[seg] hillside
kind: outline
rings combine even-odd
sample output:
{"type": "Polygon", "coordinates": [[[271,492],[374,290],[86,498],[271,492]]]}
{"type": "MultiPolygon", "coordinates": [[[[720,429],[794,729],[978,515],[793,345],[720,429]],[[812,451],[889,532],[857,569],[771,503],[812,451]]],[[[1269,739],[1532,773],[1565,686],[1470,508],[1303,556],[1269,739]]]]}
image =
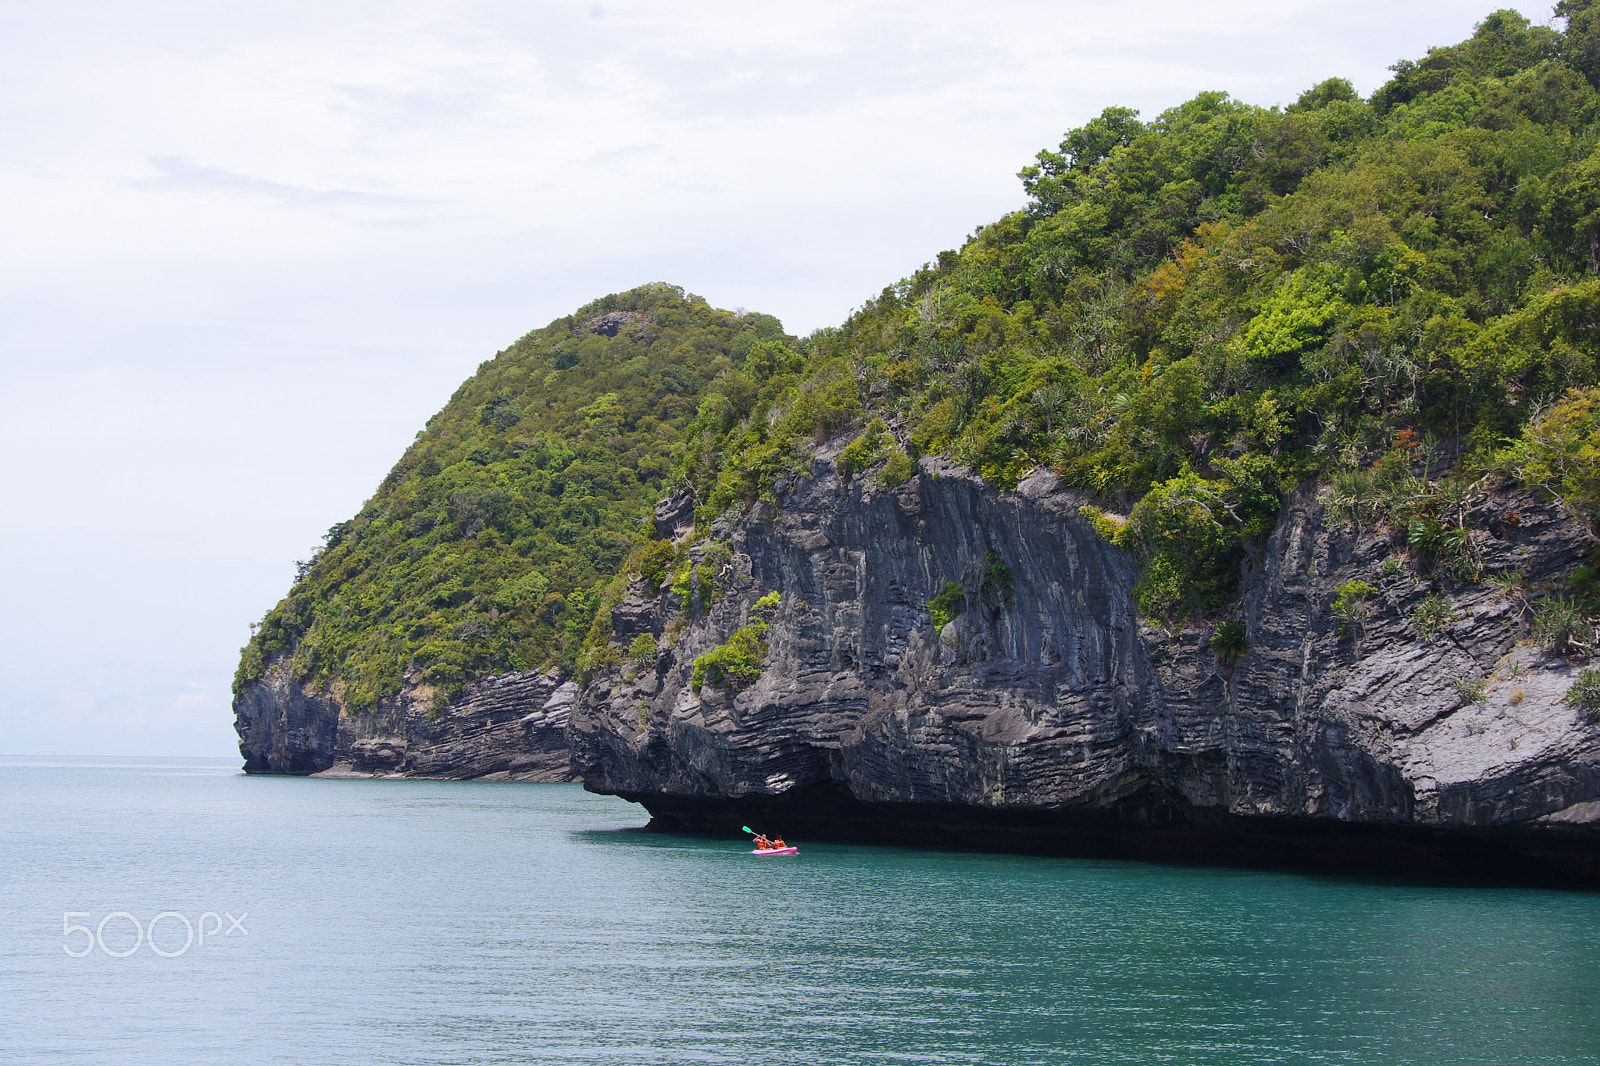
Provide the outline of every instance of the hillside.
{"type": "Polygon", "coordinates": [[[292,590],[267,615],[244,650],[235,680],[236,697],[275,665],[293,680],[329,694],[345,711],[364,712],[411,686],[442,705],[471,679],[509,671],[572,672],[605,588],[649,531],[648,517],[682,461],[687,431],[701,415],[708,385],[729,380],[746,362],[797,363],[779,323],[766,315],[731,315],[667,285],[653,285],[602,299],[525,336],[484,364],[431,420],[358,514],[331,529],[320,552],[303,564],[292,590]]]}
{"type": "MultiPolygon", "coordinates": [[[[1280,112],[1207,92],[1146,122],[1127,109],[1111,107],[1020,172],[1029,206],[979,230],[965,247],[886,289],[840,327],[812,338],[812,364],[831,374],[843,363],[862,386],[864,417],[896,426],[894,437],[874,435],[850,462],[858,467],[889,459],[891,481],[919,454],[944,454],[1007,489],[1028,469],[1048,468],[1116,514],[1102,528],[1144,562],[1138,601],[1146,615],[1171,621],[1226,608],[1242,561],[1276,521],[1283,493],[1309,477],[1333,482],[1355,519],[1417,524],[1423,546],[1465,549],[1451,505],[1537,413],[1595,383],[1600,337],[1600,124],[1590,47],[1597,15],[1584,7],[1567,37],[1505,10],[1488,16],[1470,40],[1397,65],[1395,79],[1364,101],[1341,78],[1323,81],[1280,112]]],[[[703,520],[757,495],[782,471],[783,423],[756,417],[698,443],[688,473],[705,500],[703,520]]]]}
{"type": "Polygon", "coordinates": [[[339,526],[244,652],[234,702],[247,770],[553,778],[571,769],[591,787],[645,803],[662,826],[722,832],[758,815],[834,836],[941,839],[1085,853],[1305,863],[1600,883],[1600,669],[1593,668],[1600,585],[1586,559],[1600,516],[1600,12],[1564,2],[1560,32],[1496,11],[1466,41],[1403,63],[1369,100],[1329,78],[1278,110],[1208,92],[1152,118],[1111,107],[1020,171],[1026,204],[882,292],[840,325],[797,341],[768,317],[724,313],[664,285],[606,298],[523,339],[463,386],[354,520],[339,526]]]}

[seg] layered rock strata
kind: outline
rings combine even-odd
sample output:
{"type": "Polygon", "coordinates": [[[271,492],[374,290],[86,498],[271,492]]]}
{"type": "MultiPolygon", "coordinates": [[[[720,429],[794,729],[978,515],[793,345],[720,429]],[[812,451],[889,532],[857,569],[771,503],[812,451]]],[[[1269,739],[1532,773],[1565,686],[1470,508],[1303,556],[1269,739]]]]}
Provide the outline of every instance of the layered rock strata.
{"type": "Polygon", "coordinates": [[[235,700],[236,727],[247,773],[544,781],[572,781],[565,731],[578,686],[552,675],[517,673],[487,679],[470,686],[461,698],[436,712],[424,693],[409,689],[369,714],[345,714],[334,695],[310,690],[290,678],[277,666],[235,700]]]}
{"type": "MultiPolygon", "coordinates": [[[[1472,513],[1487,581],[1425,573],[1380,533],[1333,530],[1309,490],[1289,500],[1264,550],[1246,563],[1238,608],[1250,648],[1228,667],[1208,647],[1213,626],[1170,633],[1141,622],[1134,603],[1135,566],[1079,514],[1085,499],[1043,472],[1004,494],[944,461],[924,457],[916,476],[897,489],[838,478],[825,448],[806,477],[781,487],[781,508],[760,505],[714,532],[726,549],[695,548],[696,557],[715,562],[718,599],[707,612],[685,616],[679,596],[635,585],[612,619],[621,646],[648,632],[661,649],[651,661],[617,667],[591,683],[570,719],[574,769],[590,789],[643,803],[659,828],[731,833],[755,821],[791,836],[935,842],[1111,856],[1231,861],[1600,885],[1600,727],[1563,699],[1579,667],[1544,655],[1524,640],[1531,608],[1526,590],[1565,579],[1587,545],[1581,528],[1532,495],[1486,494],[1472,513]],[[782,595],[768,629],[764,673],[744,689],[692,682],[693,663],[751,620],[754,602],[771,591],[782,595]],[[1330,608],[1340,585],[1359,578],[1376,588],[1366,619],[1342,624],[1330,608]],[[936,632],[927,602],[951,580],[967,589],[967,610],[936,632]],[[1428,595],[1444,593],[1454,614],[1435,634],[1410,617],[1428,595]]],[[[668,507],[662,526],[681,533],[668,507]]]]}

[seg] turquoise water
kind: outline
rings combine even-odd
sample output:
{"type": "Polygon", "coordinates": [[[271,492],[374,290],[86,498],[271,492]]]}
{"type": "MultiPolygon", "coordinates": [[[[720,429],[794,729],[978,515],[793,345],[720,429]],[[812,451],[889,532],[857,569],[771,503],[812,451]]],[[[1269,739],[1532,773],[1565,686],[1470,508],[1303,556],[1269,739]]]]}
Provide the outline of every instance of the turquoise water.
{"type": "Polygon", "coordinates": [[[1459,888],[1147,865],[803,843],[795,859],[755,859],[735,840],[683,839],[630,831],[646,820],[639,808],[571,786],[244,778],[231,762],[192,760],[63,761],[0,759],[0,1059],[8,1063],[1287,1063],[1591,1063],[1600,1061],[1600,895],[1459,888]],[[184,920],[208,930],[206,943],[185,945],[184,920]],[[158,912],[154,946],[134,936],[158,912]]]}

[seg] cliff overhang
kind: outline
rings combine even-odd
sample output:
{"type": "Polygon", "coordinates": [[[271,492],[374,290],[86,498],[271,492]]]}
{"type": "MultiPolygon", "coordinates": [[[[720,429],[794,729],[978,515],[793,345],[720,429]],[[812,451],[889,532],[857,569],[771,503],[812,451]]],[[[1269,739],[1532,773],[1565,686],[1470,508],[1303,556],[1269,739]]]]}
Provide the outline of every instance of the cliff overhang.
{"type": "MultiPolygon", "coordinates": [[[[1388,536],[1333,527],[1309,486],[1289,499],[1270,539],[1246,565],[1233,613],[1247,627],[1248,651],[1226,668],[1208,645],[1216,621],[1168,631],[1140,619],[1133,597],[1137,568],[1079,513],[1087,499],[1040,471],[1005,493],[945,461],[924,457],[916,476],[899,487],[837,476],[827,448],[781,498],[718,524],[711,545],[681,547],[717,563],[719,600],[687,614],[677,596],[636,586],[612,617],[620,645],[648,632],[661,646],[653,661],[604,672],[587,687],[569,722],[574,768],[591,790],[643,803],[660,829],[723,833],[754,822],[789,836],[954,845],[1111,857],[1204,861],[1600,886],[1600,727],[1564,699],[1578,665],[1547,656],[1525,640],[1526,605],[1492,585],[1397,569],[1388,536]],[[756,600],[777,592],[764,673],[746,688],[693,683],[693,663],[750,621],[756,600]],[[1337,588],[1360,578],[1380,591],[1356,633],[1332,613],[1337,588]],[[1445,588],[1456,617],[1424,640],[1409,619],[1417,604],[1445,588]],[[927,603],[951,581],[969,590],[967,610],[939,630],[927,603]],[[984,598],[981,572],[999,563],[1013,581],[984,598]],[[1477,698],[1464,697],[1460,678],[1483,679],[1477,698]]],[[[1532,585],[1561,579],[1586,547],[1584,532],[1555,506],[1509,487],[1480,503],[1485,568],[1519,573],[1532,585]],[[1517,524],[1495,526],[1492,513],[1515,510],[1517,524]]]]}

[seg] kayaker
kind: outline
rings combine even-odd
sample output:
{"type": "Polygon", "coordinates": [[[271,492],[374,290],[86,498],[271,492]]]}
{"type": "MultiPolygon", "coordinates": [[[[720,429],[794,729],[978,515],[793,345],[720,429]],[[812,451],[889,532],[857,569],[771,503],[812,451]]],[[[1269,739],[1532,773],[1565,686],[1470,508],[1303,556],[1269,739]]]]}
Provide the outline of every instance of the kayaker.
{"type": "Polygon", "coordinates": [[[782,838],[780,836],[771,842],[769,846],[773,849],[782,849],[786,846],[782,838]]]}
{"type": "Polygon", "coordinates": [[[762,834],[756,834],[754,840],[757,850],[770,850],[773,846],[772,842],[762,834]]]}

